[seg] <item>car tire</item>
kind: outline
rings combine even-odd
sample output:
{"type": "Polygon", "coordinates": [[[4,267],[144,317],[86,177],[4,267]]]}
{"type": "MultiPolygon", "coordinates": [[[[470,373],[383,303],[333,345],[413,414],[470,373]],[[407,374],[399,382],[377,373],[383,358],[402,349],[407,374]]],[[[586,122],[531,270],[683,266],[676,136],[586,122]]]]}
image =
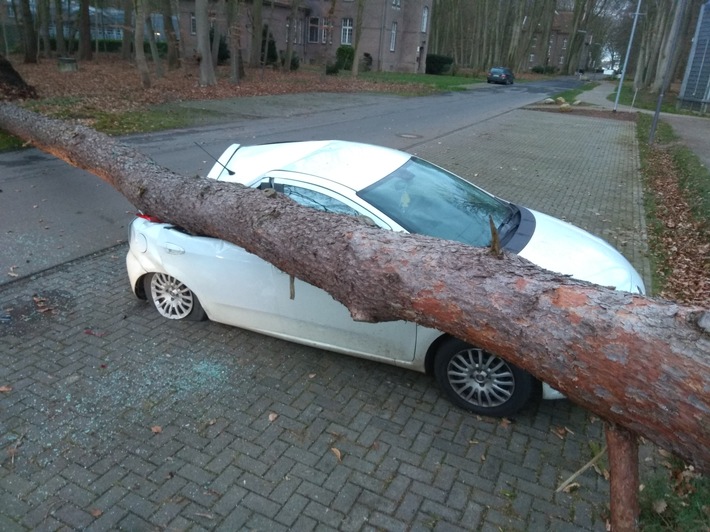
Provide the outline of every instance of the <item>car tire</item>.
{"type": "Polygon", "coordinates": [[[482,349],[470,345],[457,339],[451,338],[442,344],[435,355],[434,367],[436,380],[451,402],[462,408],[481,415],[493,417],[508,417],[519,411],[532,397],[536,383],[535,378],[525,371],[482,349]]]}
{"type": "Polygon", "coordinates": [[[151,273],[144,278],[144,290],[147,298],[162,317],[175,320],[184,319],[195,321],[203,321],[207,316],[196,295],[181,281],[165,273],[151,273]]]}

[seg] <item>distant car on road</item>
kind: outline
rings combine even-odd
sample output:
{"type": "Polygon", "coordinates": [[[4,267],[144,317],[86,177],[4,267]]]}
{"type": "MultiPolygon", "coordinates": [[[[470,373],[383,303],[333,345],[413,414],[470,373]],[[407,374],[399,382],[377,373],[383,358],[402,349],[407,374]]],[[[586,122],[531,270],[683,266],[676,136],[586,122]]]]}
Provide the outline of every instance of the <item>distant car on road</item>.
{"type": "MultiPolygon", "coordinates": [[[[353,321],[348,310],[323,290],[296,279],[237,246],[215,238],[190,234],[180,227],[157,220],[146,213],[135,219],[130,226],[127,266],[131,286],[137,296],[151,301],[161,316],[171,319],[208,319],[308,345],[434,374],[443,392],[458,406],[488,416],[510,416],[523,406],[541,384],[528,373],[491,353],[441,332],[404,321],[371,324],[353,321]]],[[[491,244],[491,218],[495,225],[502,246],[544,268],[584,280],[630,292],[644,292],[643,280],[625,258],[605,242],[570,224],[495,197],[456,175],[408,153],[377,146],[341,141],[313,141],[250,146],[231,145],[208,174],[208,178],[238,183],[252,188],[273,189],[300,204],[321,211],[368,218],[383,230],[423,234],[485,248],[491,244]]],[[[542,385],[542,396],[550,399],[562,396],[548,385],[542,385]]]]}
{"type": "Polygon", "coordinates": [[[515,77],[511,69],[504,67],[492,67],[487,74],[487,83],[495,83],[499,84],[512,85],[514,82],[515,77]]]}

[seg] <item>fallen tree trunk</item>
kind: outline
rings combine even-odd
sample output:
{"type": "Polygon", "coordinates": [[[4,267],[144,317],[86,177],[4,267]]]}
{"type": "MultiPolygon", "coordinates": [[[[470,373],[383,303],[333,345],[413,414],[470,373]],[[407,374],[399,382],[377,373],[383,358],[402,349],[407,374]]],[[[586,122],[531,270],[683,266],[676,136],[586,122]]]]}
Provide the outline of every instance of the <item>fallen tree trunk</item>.
{"type": "Polygon", "coordinates": [[[384,231],[350,217],[320,213],[298,205],[283,196],[200,178],[186,178],[161,167],[134,150],[92,130],[51,120],[6,103],[0,103],[0,127],[59,157],[108,181],[139,209],[198,233],[225,239],[265,259],[284,271],[327,291],[349,308],[355,319],[365,321],[408,320],[446,332],[495,353],[562,391],[573,401],[605,419],[674,452],[702,470],[710,471],[710,311],[602,288],[540,269],[515,255],[495,256],[486,250],[427,237],[384,231]]]}

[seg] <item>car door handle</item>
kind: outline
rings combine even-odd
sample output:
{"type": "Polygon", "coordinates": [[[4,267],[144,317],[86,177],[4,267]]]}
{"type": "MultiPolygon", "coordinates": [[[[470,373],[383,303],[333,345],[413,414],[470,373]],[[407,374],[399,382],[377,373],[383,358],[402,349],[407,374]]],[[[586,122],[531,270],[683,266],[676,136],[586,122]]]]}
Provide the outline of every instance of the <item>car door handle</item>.
{"type": "Polygon", "coordinates": [[[180,255],[185,253],[185,252],[184,248],[172,243],[165,243],[163,246],[167,253],[173,255],[180,255]]]}

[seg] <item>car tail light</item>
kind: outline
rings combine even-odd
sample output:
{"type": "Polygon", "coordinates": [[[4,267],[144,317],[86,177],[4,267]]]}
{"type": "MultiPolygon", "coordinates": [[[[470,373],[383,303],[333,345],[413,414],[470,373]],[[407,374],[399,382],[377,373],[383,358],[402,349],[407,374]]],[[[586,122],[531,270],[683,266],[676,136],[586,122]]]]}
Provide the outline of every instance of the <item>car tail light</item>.
{"type": "Polygon", "coordinates": [[[140,212],[136,214],[137,217],[148,221],[154,223],[162,223],[162,221],[158,218],[154,216],[148,214],[140,213],[140,212]]]}

